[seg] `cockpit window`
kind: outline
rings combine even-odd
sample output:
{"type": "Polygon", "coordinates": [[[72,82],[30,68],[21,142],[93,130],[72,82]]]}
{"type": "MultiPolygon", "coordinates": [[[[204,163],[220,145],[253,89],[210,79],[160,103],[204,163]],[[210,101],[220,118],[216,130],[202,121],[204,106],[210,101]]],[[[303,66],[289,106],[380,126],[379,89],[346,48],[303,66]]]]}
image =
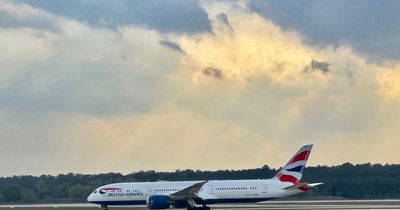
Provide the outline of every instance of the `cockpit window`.
{"type": "Polygon", "coordinates": [[[97,190],[93,192],[94,194],[97,193],[97,190]]]}

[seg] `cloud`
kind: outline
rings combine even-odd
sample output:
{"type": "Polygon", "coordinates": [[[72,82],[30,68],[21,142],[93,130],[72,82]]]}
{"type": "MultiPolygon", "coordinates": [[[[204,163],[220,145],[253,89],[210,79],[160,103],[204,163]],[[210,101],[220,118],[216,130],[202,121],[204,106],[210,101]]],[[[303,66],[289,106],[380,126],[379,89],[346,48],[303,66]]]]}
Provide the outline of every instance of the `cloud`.
{"type": "Polygon", "coordinates": [[[52,31],[54,32],[59,30],[58,25],[59,18],[47,12],[37,9],[25,4],[19,5],[13,4],[5,1],[1,1],[4,2],[0,4],[0,27],[5,28],[21,28],[25,27],[38,29],[46,31],[52,31]]]}
{"type": "Polygon", "coordinates": [[[249,5],[252,10],[279,25],[285,30],[295,30],[304,35],[305,42],[317,46],[327,46],[332,45],[339,46],[345,44],[350,46],[358,52],[363,54],[373,61],[377,62],[381,59],[400,59],[399,40],[400,31],[397,25],[397,21],[400,17],[398,10],[400,6],[397,1],[389,1],[379,4],[372,0],[365,1],[361,0],[355,1],[351,4],[344,0],[330,1],[309,1],[305,0],[297,1],[274,1],[250,0],[249,5]]]}
{"type": "MultiPolygon", "coordinates": [[[[85,138],[90,140],[84,142],[84,144],[76,148],[76,153],[80,153],[85,154],[82,148],[86,148],[91,145],[98,151],[103,151],[108,150],[110,144],[117,144],[112,148],[118,152],[110,152],[102,157],[90,157],[96,162],[102,159],[107,162],[102,165],[100,164],[94,166],[103,171],[107,170],[110,164],[114,165],[116,170],[123,168],[127,172],[134,170],[156,169],[167,170],[182,168],[188,168],[190,163],[194,164],[190,168],[208,168],[217,169],[221,167],[221,162],[215,162],[216,159],[225,162],[224,168],[227,168],[250,165],[256,167],[260,166],[261,162],[257,163],[240,157],[244,155],[252,153],[253,157],[262,156],[263,152],[262,148],[270,144],[262,140],[261,137],[248,131],[240,125],[222,120],[213,120],[191,111],[175,110],[174,106],[169,108],[161,110],[156,110],[151,114],[144,116],[130,117],[96,118],[91,118],[79,124],[77,132],[70,139],[80,139],[85,138]],[[132,155],[135,157],[134,164],[130,167],[123,166],[125,160],[131,159],[132,155]],[[242,143],[245,141],[252,143],[246,146],[242,143]],[[253,145],[260,145],[259,149],[254,149],[253,145]],[[176,148],[184,149],[180,152],[176,152],[176,148]],[[208,145],[214,145],[213,149],[208,145]],[[153,128],[157,128],[156,132],[153,128]]],[[[77,158],[81,157],[87,155],[79,155],[77,158]]]]}
{"type": "Polygon", "coordinates": [[[209,31],[210,27],[209,23],[207,19],[207,15],[199,6],[197,0],[191,1],[172,0],[160,2],[156,0],[140,1],[121,0],[117,2],[111,2],[106,0],[92,1],[87,1],[83,2],[78,0],[74,0],[55,2],[48,2],[32,0],[18,0],[18,2],[22,2],[49,12],[96,27],[101,27],[114,29],[122,26],[137,25],[144,27],[151,28],[164,33],[195,33],[205,31],[209,31]],[[148,11],[152,11],[150,14],[148,11]]]}
{"type": "Polygon", "coordinates": [[[8,12],[9,19],[19,20],[0,29],[0,40],[14,40],[2,42],[0,65],[2,72],[0,79],[0,153],[1,175],[79,172],[92,173],[114,171],[127,173],[135,170],[154,169],[171,170],[186,168],[213,169],[258,167],[266,164],[279,168],[301,144],[312,143],[316,144],[311,164],[338,164],[344,162],[395,162],[400,158],[398,152],[400,132],[397,128],[400,122],[399,99],[399,66],[397,61],[383,60],[378,66],[346,45],[318,47],[306,44],[302,35],[295,31],[286,29],[252,11],[246,2],[226,2],[204,1],[200,5],[209,18],[210,30],[191,33],[165,33],[142,26],[99,27],[21,4],[2,1],[0,8],[14,8],[16,13],[8,12]],[[57,30],[38,27],[27,19],[41,18],[46,13],[44,20],[51,22],[57,30]],[[35,10],[21,25],[17,14],[26,10],[35,10]]]}
{"type": "MultiPolygon", "coordinates": [[[[15,40],[11,42],[5,42],[0,50],[3,56],[0,65],[5,68],[0,78],[3,82],[0,89],[0,107],[13,110],[17,109],[30,110],[34,112],[59,111],[106,114],[127,112],[132,113],[148,111],[156,101],[161,102],[168,94],[167,81],[160,79],[168,75],[168,71],[178,66],[177,58],[169,60],[175,56],[165,56],[170,52],[157,43],[162,39],[157,32],[136,27],[120,28],[116,31],[105,29],[92,28],[78,22],[55,17],[49,14],[45,19],[58,27],[59,31],[49,31],[45,29],[31,27],[27,25],[21,28],[1,28],[0,33],[1,40],[15,40]],[[156,60],[163,63],[162,67],[157,65],[150,65],[156,60]],[[165,92],[160,92],[158,88],[162,88],[165,92]],[[153,50],[148,50],[151,46],[153,50]]],[[[28,9],[36,12],[31,15],[41,17],[45,12],[22,5],[3,3],[4,8],[14,7],[16,19],[19,17],[19,13],[28,9]]]]}
{"type": "MultiPolygon", "coordinates": [[[[321,146],[320,151],[328,151],[335,142],[342,145],[337,147],[352,147],[361,146],[360,153],[367,153],[376,143],[375,138],[384,138],[387,145],[398,146],[384,130],[386,126],[392,127],[395,120],[383,121],[378,119],[385,118],[386,113],[399,113],[399,110],[388,104],[397,103],[393,96],[397,96],[396,65],[381,65],[370,63],[367,58],[345,45],[339,46],[315,47],[306,44],[302,35],[294,31],[284,30],[274,23],[259,16],[241,2],[231,3],[212,2],[206,1],[202,5],[209,15],[213,33],[185,36],[180,39],[179,44],[186,53],[182,65],[183,70],[188,73],[189,77],[196,86],[176,100],[181,107],[189,107],[213,119],[223,119],[239,123],[269,141],[279,141],[287,145],[307,143],[311,142],[321,146]],[[202,71],[211,65],[224,75],[224,80],[213,80],[202,71]],[[219,14],[225,14],[233,30],[228,30],[219,14]],[[303,73],[306,68],[308,74],[303,73]]],[[[398,155],[394,154],[381,153],[375,155],[369,154],[368,161],[381,160],[385,157],[393,162],[398,155]]],[[[341,160],[365,161],[349,151],[341,160]]]]}
{"type": "MultiPolygon", "coordinates": [[[[374,0],[357,1],[349,5],[347,1],[340,0],[331,2],[305,1],[288,2],[276,1],[248,0],[250,10],[258,13],[278,25],[284,30],[295,30],[304,35],[304,41],[312,45],[323,46],[333,45],[338,46],[345,44],[360,52],[369,56],[373,61],[378,62],[380,58],[389,58],[398,59],[400,55],[398,38],[400,33],[396,20],[400,18],[398,12],[399,4],[395,1],[388,1],[382,4],[376,4],[374,0]],[[356,30],[353,25],[357,25],[356,30]]],[[[152,0],[146,1],[135,1],[123,0],[116,2],[110,2],[105,0],[84,2],[76,0],[53,2],[48,2],[32,0],[18,0],[14,2],[22,2],[58,15],[83,22],[96,27],[116,28],[120,26],[137,25],[148,27],[164,33],[185,33],[192,34],[211,31],[210,23],[207,19],[207,13],[200,8],[198,0],[190,1],[171,0],[160,2],[152,0]],[[150,14],[146,12],[150,10],[154,12],[150,14]]]]}
{"type": "Polygon", "coordinates": [[[223,26],[221,27],[226,27],[231,33],[233,29],[229,22],[227,15],[225,13],[221,13],[216,16],[216,20],[223,26]]]}
{"type": "Polygon", "coordinates": [[[330,64],[328,62],[322,61],[312,60],[309,66],[306,66],[304,70],[306,72],[314,70],[318,70],[325,74],[329,72],[330,71],[329,66],[330,68],[330,64]]]}
{"type": "Polygon", "coordinates": [[[184,53],[180,46],[177,43],[166,40],[163,40],[159,41],[160,45],[164,46],[179,52],[182,53],[184,53]]]}
{"type": "Polygon", "coordinates": [[[221,70],[210,66],[211,67],[207,67],[202,71],[204,75],[216,78],[217,79],[223,79],[223,75],[221,70]]]}
{"type": "Polygon", "coordinates": [[[392,99],[399,100],[400,98],[400,65],[395,65],[397,66],[391,66],[391,68],[384,68],[380,69],[377,73],[377,79],[378,83],[380,86],[380,90],[382,94],[392,99]]]}
{"type": "Polygon", "coordinates": [[[216,16],[218,17],[216,17],[218,21],[219,21],[229,26],[230,25],[229,22],[227,15],[223,13],[220,14],[216,16]]]}
{"type": "Polygon", "coordinates": [[[293,31],[283,31],[276,25],[249,10],[246,5],[242,5],[242,3],[230,4],[216,3],[204,3],[203,6],[209,15],[213,33],[202,34],[190,36],[189,35],[179,39],[179,44],[186,53],[183,65],[184,69],[188,72],[194,72],[193,80],[198,81],[202,80],[202,69],[206,69],[211,64],[220,71],[225,78],[233,79],[239,82],[244,82],[256,77],[266,77],[276,82],[291,82],[302,81],[304,77],[309,76],[303,74],[303,70],[314,60],[324,60],[324,52],[302,44],[302,39],[300,35],[293,31]]]}

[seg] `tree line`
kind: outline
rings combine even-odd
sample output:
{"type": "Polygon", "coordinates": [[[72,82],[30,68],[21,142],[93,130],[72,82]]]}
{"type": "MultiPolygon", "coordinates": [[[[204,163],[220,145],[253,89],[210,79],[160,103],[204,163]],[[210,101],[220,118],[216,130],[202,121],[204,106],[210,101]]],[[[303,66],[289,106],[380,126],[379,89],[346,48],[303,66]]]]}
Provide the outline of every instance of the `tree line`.
{"type": "MultiPolygon", "coordinates": [[[[0,178],[0,203],[40,203],[75,202],[84,202],[86,198],[93,190],[102,185],[116,182],[153,181],[166,180],[164,181],[187,180],[213,180],[236,179],[267,179],[272,177],[277,173],[277,169],[272,169],[267,166],[254,169],[232,170],[205,171],[195,170],[179,170],[172,172],[140,171],[124,175],[117,173],[113,173],[90,175],[75,174],[71,173],[54,176],[49,175],[35,176],[17,176],[0,178]]],[[[352,199],[377,199],[400,198],[400,164],[387,164],[385,165],[368,163],[355,165],[348,163],[336,166],[319,166],[306,168],[303,177],[302,182],[323,182],[325,184],[316,188],[309,192],[299,195],[303,197],[336,197],[352,199]]]]}

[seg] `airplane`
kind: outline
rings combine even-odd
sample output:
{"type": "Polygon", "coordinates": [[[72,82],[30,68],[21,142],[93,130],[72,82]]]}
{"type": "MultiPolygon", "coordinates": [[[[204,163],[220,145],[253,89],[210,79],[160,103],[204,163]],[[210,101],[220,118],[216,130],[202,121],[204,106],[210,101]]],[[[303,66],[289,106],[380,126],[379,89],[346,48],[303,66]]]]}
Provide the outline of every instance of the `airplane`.
{"type": "Polygon", "coordinates": [[[186,181],[169,181],[147,182],[138,182],[116,183],[102,186],[93,191],[87,198],[88,202],[100,205],[104,210],[108,210],[108,206],[115,205],[145,205],[150,209],[167,209],[171,207],[178,208],[185,208],[188,210],[210,210],[209,204],[226,203],[242,203],[259,202],[279,198],[287,197],[310,190],[313,187],[323,184],[324,183],[301,183],[302,174],[311,151],[313,145],[306,145],[301,148],[277,174],[272,179],[240,180],[220,180],[186,181]]]}

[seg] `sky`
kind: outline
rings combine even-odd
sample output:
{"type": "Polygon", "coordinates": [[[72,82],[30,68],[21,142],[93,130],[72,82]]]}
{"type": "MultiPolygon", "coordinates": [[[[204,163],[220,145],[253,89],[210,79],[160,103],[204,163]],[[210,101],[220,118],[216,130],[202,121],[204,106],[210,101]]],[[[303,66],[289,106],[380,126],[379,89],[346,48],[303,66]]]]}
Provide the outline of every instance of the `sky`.
{"type": "Polygon", "coordinates": [[[143,170],[173,171],[179,169],[197,169],[206,170],[256,168],[266,165],[275,168],[282,166],[303,144],[315,144],[308,165],[335,165],[345,163],[400,163],[400,49],[399,0],[378,2],[370,0],[343,1],[285,0],[214,1],[154,0],[143,1],[71,0],[0,0],[0,176],[54,174],[74,172],[87,174],[111,172],[127,173],[143,170]]]}

